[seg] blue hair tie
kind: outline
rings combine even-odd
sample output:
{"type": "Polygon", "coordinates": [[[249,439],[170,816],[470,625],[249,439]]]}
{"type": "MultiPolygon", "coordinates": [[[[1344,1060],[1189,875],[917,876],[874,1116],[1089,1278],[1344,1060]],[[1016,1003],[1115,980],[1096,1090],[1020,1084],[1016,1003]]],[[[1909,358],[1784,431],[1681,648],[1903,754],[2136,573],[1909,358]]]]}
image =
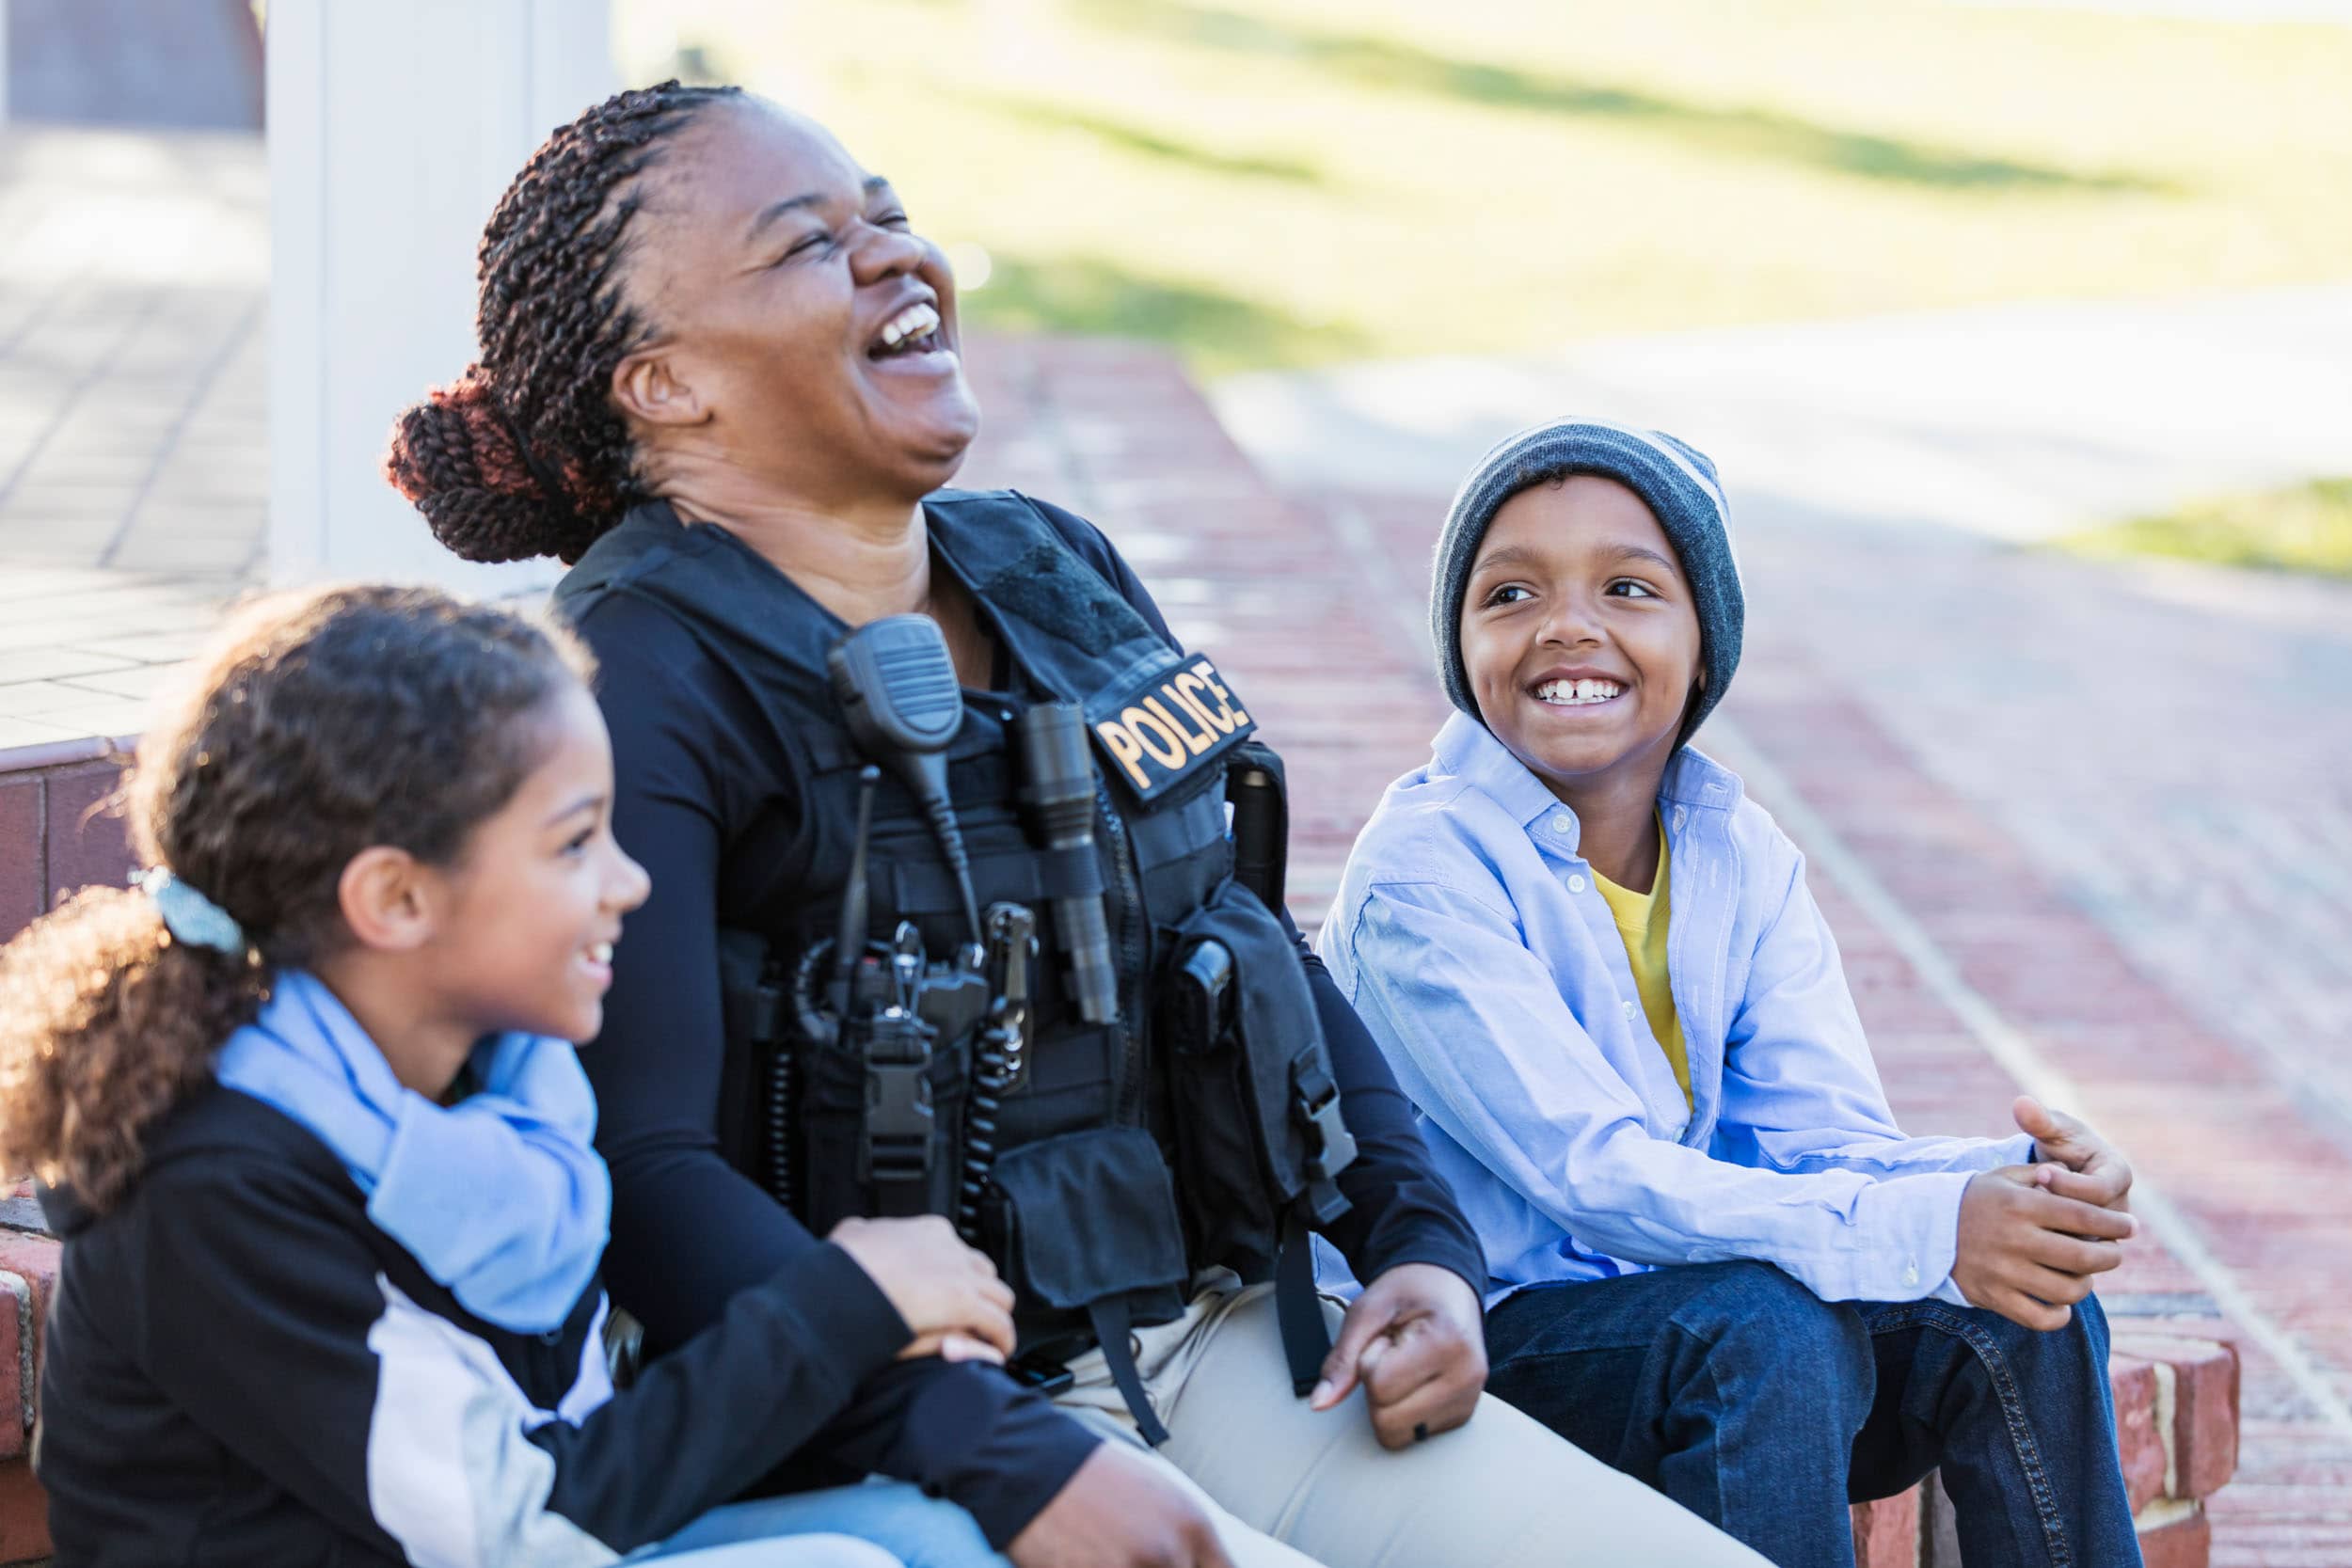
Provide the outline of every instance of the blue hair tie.
{"type": "Polygon", "coordinates": [[[236,957],[246,957],[249,945],[241,926],[224,910],[190,884],[176,878],[168,869],[158,866],[135,875],[133,880],[156,907],[167,928],[177,941],[236,957]]]}

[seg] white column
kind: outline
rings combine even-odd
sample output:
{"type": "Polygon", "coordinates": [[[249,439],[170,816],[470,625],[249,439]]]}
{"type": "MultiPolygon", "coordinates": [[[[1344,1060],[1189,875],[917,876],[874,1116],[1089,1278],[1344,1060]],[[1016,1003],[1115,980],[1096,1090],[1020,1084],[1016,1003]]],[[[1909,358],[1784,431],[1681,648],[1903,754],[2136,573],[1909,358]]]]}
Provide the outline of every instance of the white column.
{"type": "Polygon", "coordinates": [[[329,0],[271,0],[267,15],[267,135],[272,202],[270,577],[277,582],[358,578],[434,580],[484,593],[514,592],[553,579],[552,562],[486,569],[461,562],[438,547],[419,515],[380,478],[379,465],[394,416],[433,385],[453,380],[472,358],[476,244],[494,203],[545,135],[613,89],[608,0],[403,0],[398,6],[329,0]]]}

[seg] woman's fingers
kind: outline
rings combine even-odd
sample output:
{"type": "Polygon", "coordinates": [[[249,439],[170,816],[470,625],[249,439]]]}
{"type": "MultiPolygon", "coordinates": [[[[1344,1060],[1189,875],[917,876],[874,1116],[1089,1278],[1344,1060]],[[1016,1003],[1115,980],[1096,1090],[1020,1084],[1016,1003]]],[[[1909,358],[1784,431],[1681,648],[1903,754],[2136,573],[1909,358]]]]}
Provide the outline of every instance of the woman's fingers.
{"type": "MultiPolygon", "coordinates": [[[[1387,1449],[1405,1449],[1424,1437],[1462,1425],[1474,1406],[1479,1389],[1473,1386],[1466,1386],[1451,1373],[1448,1362],[1436,1360],[1428,1374],[1396,1397],[1369,1399],[1370,1416],[1376,1439],[1387,1449]]],[[[1366,1379],[1369,1395],[1373,1379],[1366,1379]]],[[[1388,1361],[1400,1359],[1392,1354],[1388,1361]]]]}

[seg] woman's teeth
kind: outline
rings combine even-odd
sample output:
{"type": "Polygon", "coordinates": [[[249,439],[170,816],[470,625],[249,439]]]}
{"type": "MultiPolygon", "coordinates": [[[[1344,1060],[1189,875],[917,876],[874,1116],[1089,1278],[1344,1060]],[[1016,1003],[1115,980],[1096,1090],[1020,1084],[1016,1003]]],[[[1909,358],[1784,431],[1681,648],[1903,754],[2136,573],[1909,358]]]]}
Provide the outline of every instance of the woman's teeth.
{"type": "Polygon", "coordinates": [[[1535,689],[1535,695],[1541,701],[1556,705],[1582,705],[1606,702],[1619,696],[1623,689],[1618,683],[1603,679],[1575,679],[1544,682],[1535,689]]]}
{"type": "Polygon", "coordinates": [[[942,319],[936,309],[929,304],[915,304],[904,309],[882,327],[876,345],[869,353],[880,357],[905,349],[929,346],[924,341],[940,327],[942,319]]]}

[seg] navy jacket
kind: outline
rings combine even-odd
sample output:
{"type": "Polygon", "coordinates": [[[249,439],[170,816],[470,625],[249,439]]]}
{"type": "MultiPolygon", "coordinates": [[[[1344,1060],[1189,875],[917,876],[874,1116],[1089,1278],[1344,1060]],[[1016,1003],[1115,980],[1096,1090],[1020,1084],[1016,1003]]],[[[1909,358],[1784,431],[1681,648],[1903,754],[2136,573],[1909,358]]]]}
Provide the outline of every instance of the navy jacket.
{"type": "Polygon", "coordinates": [[[138,1183],[114,1210],[95,1218],[61,1192],[42,1199],[66,1245],[47,1330],[36,1470],[46,1489],[58,1568],[250,1567],[257,1564],[377,1565],[615,1560],[730,1498],[850,1405],[861,1382],[890,1363],[911,1334],[879,1289],[839,1248],[818,1247],[735,1294],[706,1333],[615,1395],[605,1367],[603,1290],[592,1284],[559,1330],[517,1335],[475,1319],[365,1215],[365,1198],[327,1147],[282,1112],[230,1089],[209,1085],[174,1112],[152,1136],[138,1183]]]}

